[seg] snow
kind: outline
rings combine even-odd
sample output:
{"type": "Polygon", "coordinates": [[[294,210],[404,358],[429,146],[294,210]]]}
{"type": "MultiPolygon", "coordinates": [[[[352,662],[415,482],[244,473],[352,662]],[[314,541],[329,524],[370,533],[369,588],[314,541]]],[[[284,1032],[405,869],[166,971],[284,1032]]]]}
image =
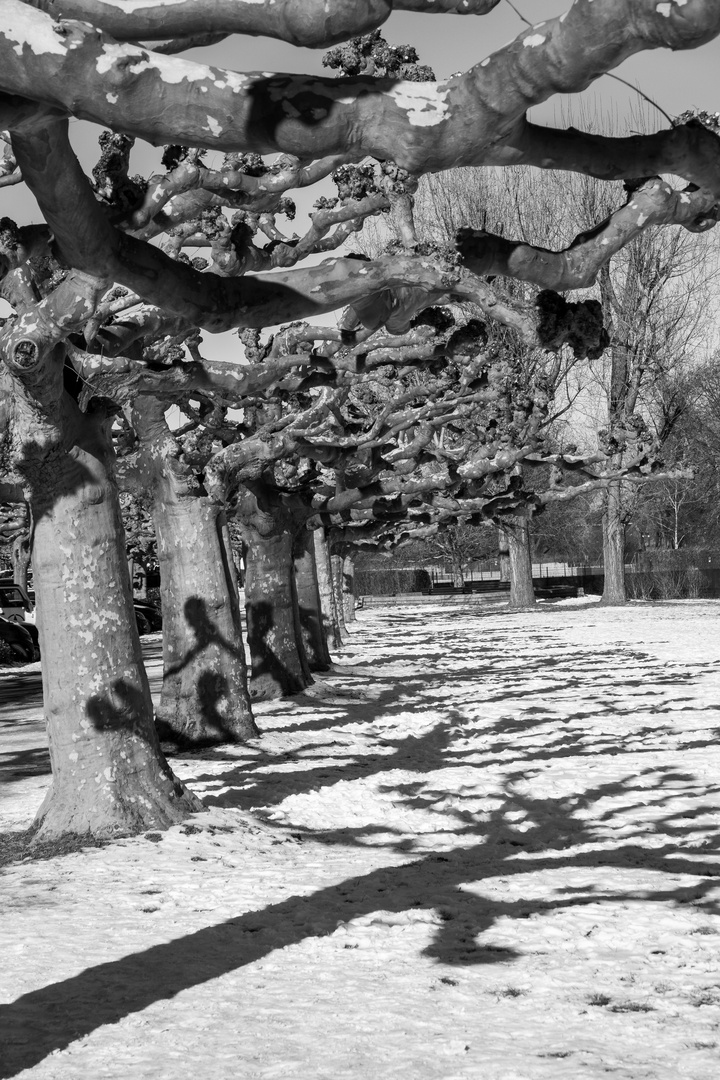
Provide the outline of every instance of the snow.
{"type": "MultiPolygon", "coordinates": [[[[207,811],[170,830],[48,860],[9,864],[0,880],[0,1031],[6,1032],[4,1075],[59,1080],[174,1078],[332,1080],[586,1080],[611,1074],[623,1080],[715,1080],[720,1071],[720,870],[717,857],[720,798],[720,687],[717,636],[720,602],[696,601],[603,608],[588,601],[548,603],[522,615],[469,597],[462,605],[432,604],[364,609],[332,671],[301,696],[256,707],[262,737],[242,746],[173,759],[173,768],[205,799],[207,811]]],[[[48,775],[28,769],[11,778],[0,798],[0,830],[25,828],[47,787],[48,775]]],[[[43,757],[37,711],[3,732],[0,755],[20,751],[35,763],[43,757]]]]}

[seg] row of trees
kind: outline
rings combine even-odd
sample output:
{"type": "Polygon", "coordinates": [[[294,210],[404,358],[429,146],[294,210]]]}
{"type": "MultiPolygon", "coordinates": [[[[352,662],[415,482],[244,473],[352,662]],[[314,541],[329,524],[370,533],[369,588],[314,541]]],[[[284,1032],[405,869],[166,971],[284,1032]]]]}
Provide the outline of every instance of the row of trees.
{"type": "MultiPolygon", "coordinates": [[[[713,233],[701,237],[655,229],[631,240],[601,272],[592,294],[600,298],[610,346],[598,357],[565,360],[553,385],[545,445],[565,452],[564,469],[569,468],[568,454],[581,453],[584,463],[593,451],[620,472],[632,462],[653,460],[658,470],[624,481],[621,476],[601,488],[579,475],[561,491],[552,490],[553,474],[542,457],[526,462],[524,482],[538,497],[526,512],[533,515],[533,541],[540,551],[574,561],[605,562],[605,602],[620,603],[625,599],[624,564],[636,551],[655,546],[678,546],[682,541],[682,507],[697,506],[712,474],[716,455],[709,448],[716,416],[708,399],[714,365],[705,362],[715,334],[714,292],[719,270],[713,233]]],[[[518,168],[481,174],[465,169],[421,179],[414,213],[421,235],[443,243],[472,221],[511,231],[528,243],[562,247],[588,217],[601,218],[622,195],[618,185],[603,184],[591,177],[518,168]]],[[[432,543],[432,556],[451,565],[456,582],[461,583],[461,564],[498,553],[491,531],[458,528],[432,543]]],[[[512,590],[519,602],[532,602],[527,517],[497,523],[510,547],[526,581],[512,590]]],[[[360,240],[367,252],[378,253],[389,227],[370,224],[370,240],[360,240]]],[[[648,127],[648,117],[639,113],[631,121],[633,127],[648,127]]],[[[717,499],[704,500],[711,514],[717,499]]],[[[406,555],[419,558],[414,547],[406,555]]]]}
{"type": "MultiPolygon", "coordinates": [[[[654,134],[627,138],[536,128],[525,110],[558,89],[575,90],[637,50],[658,45],[691,48],[720,32],[712,4],[634,5],[631,21],[621,0],[579,0],[564,17],[533,29],[469,72],[439,83],[408,47],[391,47],[377,32],[390,3],[274,4],[134,3],[131,11],[102,0],[8,0],[0,14],[0,105],[7,137],[2,181],[28,185],[46,224],[1,223],[2,297],[13,309],[1,333],[0,453],[5,501],[28,504],[53,784],[39,815],[41,835],[93,832],[106,835],[167,826],[199,807],[163,758],[157,731],[181,745],[240,740],[256,733],[250,697],[301,690],[342,634],[341,570],[349,551],[421,539],[450,526],[529,515],[545,505],[657,474],[661,437],[648,429],[630,357],[649,356],[646,326],[664,275],[630,253],[618,279],[604,269],[618,252],[639,250],[655,225],[679,225],[700,233],[716,223],[718,136],[695,120],[654,134]],[[482,199],[436,234],[437,213],[418,186],[419,174],[461,165],[504,167],[525,164],[626,183],[626,194],[578,204],[582,232],[561,233],[550,172],[546,218],[524,221],[473,174],[482,199]],[[164,613],[164,682],[156,725],[133,614],[119,487],[146,501],[154,520],[164,613]],[[215,38],[231,32],[265,33],[315,47],[350,42],[327,56],[333,77],[247,76],[175,57],[205,34],[215,38]],[[577,365],[598,362],[611,345],[611,410],[607,430],[593,447],[554,436],[577,365]],[[103,123],[100,159],[88,177],[68,139],[68,115],[103,123]],[[379,248],[300,266],[309,257],[335,251],[378,212],[392,222],[379,248]],[[332,176],[337,194],[321,193],[303,236],[285,232],[295,210],[288,193],[332,176]],[[244,546],[250,673],[246,671],[229,530],[237,530],[244,546]],[[146,179],[130,173],[134,138],[167,144],[160,171],[146,179]],[[201,332],[240,328],[237,362],[210,359],[201,332]],[[342,308],[338,327],[312,325],[307,318],[342,308]],[[599,275],[600,294],[567,301],[562,292],[589,288],[599,275]],[[679,187],[654,175],[667,170],[683,178],[679,187]],[[220,165],[206,163],[206,149],[225,153],[220,165]],[[169,406],[179,409],[179,425],[168,424],[169,406]]],[[[494,0],[434,0],[432,11],[481,15],[494,0]]],[[[512,197],[522,210],[530,179],[520,172],[512,197]]]]}

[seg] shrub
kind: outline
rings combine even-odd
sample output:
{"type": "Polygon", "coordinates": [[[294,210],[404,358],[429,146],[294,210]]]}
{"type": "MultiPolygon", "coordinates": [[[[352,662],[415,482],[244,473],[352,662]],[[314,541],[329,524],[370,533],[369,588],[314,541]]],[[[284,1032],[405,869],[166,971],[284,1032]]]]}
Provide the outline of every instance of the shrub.
{"type": "Polygon", "coordinates": [[[702,572],[696,566],[658,568],[629,573],[626,576],[627,596],[632,599],[651,600],[667,600],[697,598],[705,591],[702,572]]]}

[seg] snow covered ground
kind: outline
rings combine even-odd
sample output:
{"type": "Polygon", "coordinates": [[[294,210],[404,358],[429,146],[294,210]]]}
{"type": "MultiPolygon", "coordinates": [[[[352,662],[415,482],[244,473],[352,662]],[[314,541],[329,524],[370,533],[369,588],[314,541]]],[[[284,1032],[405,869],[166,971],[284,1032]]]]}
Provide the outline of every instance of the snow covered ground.
{"type": "MultiPolygon", "coordinates": [[[[180,827],[53,859],[10,864],[0,878],[0,983],[1,1077],[233,1080],[390,1080],[582,1080],[609,1075],[630,1080],[716,1080],[720,1073],[720,692],[717,602],[693,601],[603,609],[591,602],[547,604],[525,615],[469,598],[462,606],[432,605],[368,609],[361,614],[335,669],[302,696],[256,709],[264,736],[250,745],[174,759],[174,768],[206,800],[207,812],[180,827]]],[[[49,778],[37,773],[8,784],[0,802],[0,831],[27,826],[49,778]]],[[[27,720],[4,734],[0,753],[30,730],[27,720]]]]}

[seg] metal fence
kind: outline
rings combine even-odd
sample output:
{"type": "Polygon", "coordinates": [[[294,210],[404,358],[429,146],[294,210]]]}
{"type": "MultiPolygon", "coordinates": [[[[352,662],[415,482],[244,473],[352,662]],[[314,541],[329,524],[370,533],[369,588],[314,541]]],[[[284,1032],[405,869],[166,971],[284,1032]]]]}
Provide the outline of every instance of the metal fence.
{"type": "MultiPolygon", "coordinates": [[[[602,565],[573,564],[554,561],[532,563],[532,573],[534,581],[550,578],[577,578],[602,576],[604,572],[602,565]]],[[[499,561],[470,564],[463,570],[464,582],[501,580],[499,561]]],[[[426,567],[434,586],[453,582],[452,572],[446,563],[426,567]]],[[[626,574],[634,569],[630,564],[625,565],[626,574]]]]}

